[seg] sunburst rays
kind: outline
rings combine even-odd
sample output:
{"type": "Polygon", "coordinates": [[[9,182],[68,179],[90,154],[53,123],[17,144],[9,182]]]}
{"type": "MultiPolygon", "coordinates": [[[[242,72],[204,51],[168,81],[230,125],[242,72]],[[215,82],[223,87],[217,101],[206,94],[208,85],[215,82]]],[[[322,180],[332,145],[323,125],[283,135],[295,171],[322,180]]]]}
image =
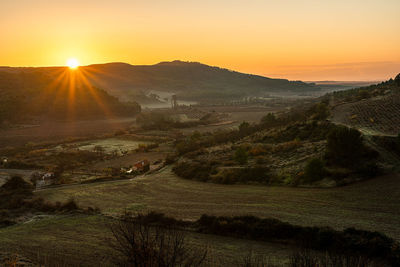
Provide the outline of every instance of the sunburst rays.
{"type": "Polygon", "coordinates": [[[86,107],[79,107],[78,105],[90,104],[93,100],[106,118],[113,118],[115,117],[110,108],[103,100],[90,81],[97,79],[84,67],[79,67],[75,69],[72,69],[68,67],[63,67],[55,70],[52,74],[53,78],[51,82],[42,92],[39,97],[41,103],[48,104],[46,105],[56,107],[61,103],[67,101],[66,119],[70,120],[74,120],[78,119],[76,109],[83,109],[86,107]]]}

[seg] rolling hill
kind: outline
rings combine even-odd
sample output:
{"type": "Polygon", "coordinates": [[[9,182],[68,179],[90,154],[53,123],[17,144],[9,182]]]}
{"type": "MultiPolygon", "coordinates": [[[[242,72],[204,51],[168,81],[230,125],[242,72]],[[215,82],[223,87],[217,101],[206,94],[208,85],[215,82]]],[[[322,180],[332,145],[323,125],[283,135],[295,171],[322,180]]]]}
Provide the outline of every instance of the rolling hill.
{"type": "Polygon", "coordinates": [[[0,68],[0,127],[3,122],[28,121],[34,118],[49,118],[59,120],[71,120],[95,118],[123,116],[130,116],[140,112],[140,107],[136,102],[123,103],[103,90],[95,87],[84,79],[83,76],[66,68],[57,68],[13,69],[7,68],[4,72],[4,68],[0,68]]]}
{"type": "Polygon", "coordinates": [[[163,62],[153,65],[138,65],[136,66],[123,63],[113,63],[97,65],[92,65],[84,67],[85,71],[91,73],[91,81],[99,87],[110,89],[110,93],[123,99],[131,99],[142,92],[147,93],[153,91],[176,93],[181,99],[192,100],[237,99],[247,96],[264,96],[270,93],[283,93],[287,92],[300,93],[320,90],[317,86],[299,81],[290,81],[283,79],[273,79],[256,75],[246,74],[217,67],[214,67],[195,62],[171,61],[173,62],[163,62]]]}
{"type": "Polygon", "coordinates": [[[333,93],[326,96],[331,101],[334,106],[332,120],[337,123],[343,124],[360,129],[366,133],[381,135],[397,136],[400,132],[400,74],[393,79],[374,85],[333,93]]]}
{"type": "MultiPolygon", "coordinates": [[[[214,67],[195,62],[171,61],[173,62],[163,62],[153,65],[132,65],[124,63],[115,63],[99,64],[80,67],[80,71],[84,74],[90,84],[96,87],[104,89],[110,94],[118,98],[123,101],[135,101],[142,103],[152,100],[156,102],[157,98],[151,98],[145,97],[153,93],[162,97],[163,93],[177,94],[180,99],[200,101],[215,101],[238,99],[250,96],[265,96],[272,93],[293,94],[301,94],[321,90],[315,84],[298,81],[291,81],[284,79],[273,79],[256,75],[246,74],[217,67],[214,67]]],[[[58,67],[30,68],[20,68],[0,67],[0,72],[21,73],[40,73],[51,77],[55,77],[58,67]]]]}

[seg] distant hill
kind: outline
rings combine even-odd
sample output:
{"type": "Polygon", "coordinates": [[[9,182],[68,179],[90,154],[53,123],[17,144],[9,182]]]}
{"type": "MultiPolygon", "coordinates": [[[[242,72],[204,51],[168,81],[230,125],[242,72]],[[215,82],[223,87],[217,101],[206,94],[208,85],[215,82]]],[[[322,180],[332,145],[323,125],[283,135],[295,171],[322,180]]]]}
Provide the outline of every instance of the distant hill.
{"type": "Polygon", "coordinates": [[[290,81],[283,79],[273,79],[256,75],[246,74],[217,67],[208,66],[200,63],[192,62],[173,61],[171,62],[163,62],[153,65],[131,65],[123,63],[114,63],[94,65],[83,67],[84,70],[91,74],[90,79],[94,84],[102,88],[107,88],[111,94],[119,97],[124,100],[135,98],[143,93],[148,93],[152,91],[157,91],[175,93],[182,99],[193,100],[236,99],[248,96],[264,96],[271,93],[301,93],[320,90],[320,88],[314,84],[310,84],[299,81],[290,81]]]}
{"type": "Polygon", "coordinates": [[[83,80],[81,76],[64,67],[52,68],[0,68],[0,125],[6,121],[25,121],[31,118],[49,118],[65,120],[70,120],[105,117],[126,116],[134,115],[140,112],[140,106],[136,103],[132,102],[128,103],[122,103],[115,97],[110,95],[105,91],[97,88],[83,80]]]}
{"type": "MultiPolygon", "coordinates": [[[[106,90],[107,92],[123,101],[136,101],[142,103],[150,101],[157,101],[158,96],[162,100],[165,95],[177,94],[179,99],[202,101],[223,101],[251,96],[266,96],[271,93],[278,94],[303,94],[320,90],[320,87],[312,83],[307,83],[299,81],[291,81],[284,79],[273,79],[261,76],[242,73],[195,62],[171,61],[173,62],[163,62],[153,65],[132,65],[124,63],[112,63],[83,66],[78,68],[92,86],[106,90]]],[[[57,77],[60,67],[22,68],[0,67],[0,72],[19,74],[19,73],[41,75],[49,78],[49,82],[57,77]]]]}

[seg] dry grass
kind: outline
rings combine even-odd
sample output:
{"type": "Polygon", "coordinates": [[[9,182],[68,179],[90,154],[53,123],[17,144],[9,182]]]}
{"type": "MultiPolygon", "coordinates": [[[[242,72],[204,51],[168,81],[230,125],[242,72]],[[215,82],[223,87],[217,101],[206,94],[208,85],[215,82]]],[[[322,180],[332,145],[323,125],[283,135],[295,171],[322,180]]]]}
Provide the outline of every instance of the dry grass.
{"type": "Polygon", "coordinates": [[[111,133],[113,133],[118,130],[130,126],[135,122],[135,118],[118,118],[116,119],[95,120],[87,121],[63,122],[43,122],[33,127],[27,127],[13,128],[0,131],[0,146],[17,146],[24,145],[29,142],[33,142],[38,143],[54,141],[55,143],[71,137],[86,137],[111,133]]]}
{"type": "MultiPolygon", "coordinates": [[[[111,238],[111,234],[106,226],[107,219],[101,216],[75,215],[68,216],[55,216],[27,223],[6,228],[0,229],[0,251],[17,253],[35,261],[37,259],[53,262],[64,263],[59,266],[114,266],[110,260],[112,251],[108,245],[108,239],[111,238]]],[[[243,258],[251,249],[255,255],[266,255],[271,261],[284,264],[288,262],[289,255],[293,252],[289,246],[274,243],[260,242],[188,232],[186,239],[189,245],[195,248],[199,248],[207,246],[209,251],[207,259],[207,266],[232,266],[243,258]]]]}
{"type": "Polygon", "coordinates": [[[337,229],[352,227],[382,232],[400,241],[400,202],[396,201],[400,198],[400,175],[385,176],[343,187],[327,189],[305,188],[275,187],[243,185],[222,185],[198,182],[177,178],[168,167],[159,173],[130,180],[81,185],[76,185],[39,191],[37,194],[51,201],[64,201],[72,197],[82,206],[96,206],[106,213],[119,213],[126,209],[136,211],[154,210],[182,219],[197,219],[201,214],[220,215],[251,215],[275,218],[295,224],[324,226],[328,225],[337,229]]]}

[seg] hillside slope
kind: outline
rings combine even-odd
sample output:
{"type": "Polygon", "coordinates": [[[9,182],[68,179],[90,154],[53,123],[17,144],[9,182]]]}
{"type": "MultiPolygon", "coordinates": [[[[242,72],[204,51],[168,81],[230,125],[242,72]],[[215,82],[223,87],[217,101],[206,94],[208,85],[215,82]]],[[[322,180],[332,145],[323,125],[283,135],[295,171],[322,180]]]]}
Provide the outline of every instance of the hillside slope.
{"type": "MultiPolygon", "coordinates": [[[[91,84],[100,88],[104,88],[107,92],[123,101],[128,101],[132,100],[142,102],[149,101],[145,95],[154,92],[162,97],[158,92],[176,93],[180,99],[193,100],[197,101],[202,100],[212,101],[213,100],[222,100],[237,99],[248,96],[263,96],[273,93],[287,93],[300,94],[315,91],[320,89],[318,86],[300,81],[291,81],[284,79],[273,79],[261,76],[246,74],[225,69],[192,62],[173,61],[171,62],[163,62],[153,65],[131,65],[124,63],[117,63],[99,64],[79,67],[91,84]]],[[[31,72],[40,71],[52,74],[56,68],[14,68],[0,67],[0,71],[17,72],[31,72]]]]}
{"type": "Polygon", "coordinates": [[[128,116],[136,114],[140,111],[140,106],[136,103],[122,103],[115,97],[110,95],[105,91],[95,87],[88,83],[80,72],[76,71],[71,71],[66,68],[49,68],[45,69],[34,69],[11,71],[0,69],[0,125],[5,121],[25,121],[35,117],[41,117],[66,120],[119,116],[128,116]]]}
{"type": "Polygon", "coordinates": [[[377,135],[393,135],[397,136],[400,132],[400,73],[396,78],[379,84],[335,93],[329,96],[334,104],[332,120],[337,123],[343,124],[357,128],[366,133],[377,135]]]}
{"type": "Polygon", "coordinates": [[[140,91],[163,91],[177,93],[179,97],[191,100],[208,99],[233,99],[253,95],[264,95],[273,92],[300,92],[314,91],[319,89],[317,86],[299,81],[290,81],[283,79],[273,79],[255,75],[246,74],[229,70],[193,62],[172,61],[174,62],[163,62],[153,65],[147,65],[137,66],[121,63],[114,63],[98,65],[93,65],[84,67],[86,71],[93,73],[92,81],[107,88],[111,88],[114,95],[121,97],[128,97],[140,91]]]}

